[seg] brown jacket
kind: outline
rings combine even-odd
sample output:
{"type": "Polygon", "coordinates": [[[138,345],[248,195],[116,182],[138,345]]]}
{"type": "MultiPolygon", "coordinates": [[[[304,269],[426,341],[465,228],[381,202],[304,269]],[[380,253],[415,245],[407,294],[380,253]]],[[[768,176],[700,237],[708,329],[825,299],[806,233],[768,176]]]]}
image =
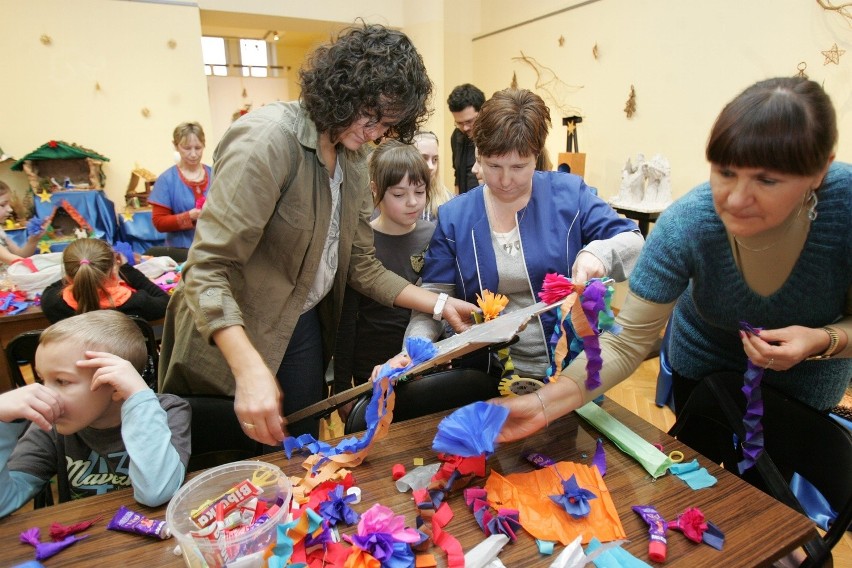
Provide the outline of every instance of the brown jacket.
{"type": "MultiPolygon", "coordinates": [[[[215,177],[196,229],[196,234],[181,281],[170,302],[166,316],[160,363],[160,391],[180,394],[235,394],[235,381],[226,361],[210,337],[215,330],[234,325],[241,325],[273,374],[277,371],[320,264],[331,215],[329,173],[319,156],[317,128],[298,102],[269,104],[248,114],[233,124],[217,147],[214,158],[215,177]]],[[[373,208],[365,164],[366,150],[353,152],[338,146],[338,159],[342,172],[339,262],[332,291],[317,305],[323,332],[323,347],[327,362],[330,357],[346,284],[388,306],[409,282],[385,269],[374,257],[373,238],[369,220],[373,208]]]]}

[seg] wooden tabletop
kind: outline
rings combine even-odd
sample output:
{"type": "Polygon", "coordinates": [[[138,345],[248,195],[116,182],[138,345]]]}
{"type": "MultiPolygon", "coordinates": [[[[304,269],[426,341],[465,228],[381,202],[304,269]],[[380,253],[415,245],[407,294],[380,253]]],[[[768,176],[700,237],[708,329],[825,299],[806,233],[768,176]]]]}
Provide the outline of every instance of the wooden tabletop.
{"type": "MultiPolygon", "coordinates": [[[[722,469],[608,399],[602,407],[649,442],[663,444],[665,451],[682,450],[687,461],[696,458],[719,480],[715,487],[694,491],[672,474],[653,480],[639,464],[606,442],[608,470],[605,480],[630,541],[624,548],[647,563],[648,528],[631,509],[632,505],[653,504],[665,518],[672,518],[688,507],[697,507],[726,534],[724,551],[688,541],[683,535],[670,531],[666,567],[747,567],[766,566],[816,535],[812,522],[722,469]]],[[[183,566],[182,558],[172,555],[177,540],[158,541],[147,537],[104,530],[107,522],[121,504],[155,518],[165,518],[165,506],[152,510],[134,503],[130,489],[39,510],[15,513],[0,522],[0,566],[10,566],[34,558],[34,548],[18,543],[19,532],[37,525],[45,536],[52,521],[68,524],[102,515],[106,518],[85,533],[91,535],[43,563],[48,567],[71,566],[183,566]]],[[[422,457],[427,465],[437,460],[430,446],[438,423],[446,412],[392,425],[389,436],[375,444],[367,460],[354,470],[356,484],[362,489],[363,501],[353,507],[360,513],[378,502],[404,515],[408,526],[414,526],[416,509],[409,493],[398,493],[391,479],[391,468],[398,462],[411,469],[413,457],[422,457]]],[[[525,441],[502,445],[488,461],[489,468],[502,474],[530,471],[533,466],[520,457],[525,450],[540,451],[555,459],[590,464],[599,434],[573,412],[525,441]]],[[[447,499],[456,517],[445,529],[459,540],[466,552],[485,537],[458,492],[447,499]]],[[[540,555],[531,536],[522,530],[516,543],[507,545],[499,557],[507,567],[549,566],[554,557],[540,555]]],[[[288,461],[282,452],[262,457],[292,475],[301,475],[301,456],[288,461]]],[[[441,566],[447,566],[441,549],[431,549],[441,566]]],[[[485,480],[474,480],[473,485],[481,486],[485,480]]],[[[557,545],[556,554],[564,548],[557,545]]]]}

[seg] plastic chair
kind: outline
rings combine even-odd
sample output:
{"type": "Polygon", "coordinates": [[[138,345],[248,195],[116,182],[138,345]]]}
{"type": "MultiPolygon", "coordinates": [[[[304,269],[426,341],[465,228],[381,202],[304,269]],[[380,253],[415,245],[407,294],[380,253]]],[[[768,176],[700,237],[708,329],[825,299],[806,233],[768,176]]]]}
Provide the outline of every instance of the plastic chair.
{"type": "MultiPolygon", "coordinates": [[[[414,380],[398,382],[394,388],[396,395],[393,415],[394,423],[492,398],[499,396],[497,379],[481,371],[473,369],[451,369],[433,373],[414,380]]],[[[366,411],[370,398],[369,394],[357,400],[347,419],[344,429],[345,434],[366,430],[366,411]]]]}
{"type": "Polygon", "coordinates": [[[190,405],[192,410],[191,431],[191,455],[186,472],[199,470],[254,457],[263,453],[259,443],[246,436],[241,427],[234,410],[234,399],[227,397],[186,395],[182,396],[190,405]]]}
{"type": "MultiPolygon", "coordinates": [[[[764,491],[799,512],[803,512],[802,507],[790,489],[789,481],[795,471],[819,490],[838,515],[824,536],[815,538],[804,546],[807,558],[802,567],[822,566],[832,561],[831,551],[852,523],[852,434],[825,414],[787,396],[768,385],[762,385],[764,412],[763,422],[765,449],[752,470],[746,471],[746,481],[756,480],[764,491]]],[[[690,446],[693,433],[710,428],[717,428],[741,441],[746,437],[742,421],[746,399],[739,391],[743,382],[730,374],[720,374],[703,379],[690,396],[669,433],[690,446]]]]}

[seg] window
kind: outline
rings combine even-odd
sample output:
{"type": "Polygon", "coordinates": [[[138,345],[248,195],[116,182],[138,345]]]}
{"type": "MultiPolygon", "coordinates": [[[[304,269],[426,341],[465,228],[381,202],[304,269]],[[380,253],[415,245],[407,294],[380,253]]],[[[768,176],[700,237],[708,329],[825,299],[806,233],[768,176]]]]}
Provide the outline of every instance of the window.
{"type": "Polygon", "coordinates": [[[205,75],[227,76],[227,64],[225,44],[224,38],[218,37],[205,37],[202,37],[202,50],[205,75]]]}
{"type": "Polygon", "coordinates": [[[264,77],[268,77],[268,44],[263,40],[240,39],[240,55],[241,59],[243,76],[264,77]]]}

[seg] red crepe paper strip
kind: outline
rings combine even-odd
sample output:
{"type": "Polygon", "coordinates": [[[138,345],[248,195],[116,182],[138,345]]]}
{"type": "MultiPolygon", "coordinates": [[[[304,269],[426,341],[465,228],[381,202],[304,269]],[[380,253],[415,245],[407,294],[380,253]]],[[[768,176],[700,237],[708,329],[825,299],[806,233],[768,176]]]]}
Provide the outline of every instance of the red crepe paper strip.
{"type": "MultiPolygon", "coordinates": [[[[754,466],[764,449],[764,439],[762,421],[764,410],[761,386],[764,368],[757,365],[749,359],[744,377],[744,383],[742,389],[747,401],[745,413],[743,417],[743,424],[745,431],[745,438],[742,443],[743,460],[737,463],[740,474],[754,466]]],[[[741,320],[740,325],[745,332],[754,335],[759,335],[761,328],[757,328],[741,320]]]]}
{"type": "Polygon", "coordinates": [[[57,522],[53,522],[50,527],[49,532],[50,538],[54,541],[60,541],[64,539],[68,536],[73,535],[88,529],[94,524],[103,519],[102,515],[93,519],[69,525],[63,525],[57,522]]]}
{"type": "Polygon", "coordinates": [[[689,540],[697,543],[701,543],[705,532],[708,528],[703,512],[697,508],[688,508],[673,521],[668,521],[667,525],[669,529],[681,531],[689,540]]]}

